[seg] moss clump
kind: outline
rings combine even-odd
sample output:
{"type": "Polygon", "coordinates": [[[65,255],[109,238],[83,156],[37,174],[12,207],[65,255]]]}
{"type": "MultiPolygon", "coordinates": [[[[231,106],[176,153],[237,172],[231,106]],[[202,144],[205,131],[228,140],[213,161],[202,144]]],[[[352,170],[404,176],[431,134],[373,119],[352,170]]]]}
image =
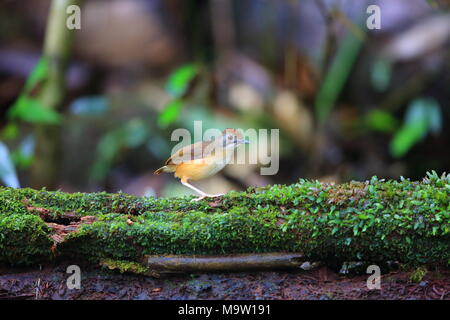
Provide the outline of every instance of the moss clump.
{"type": "Polygon", "coordinates": [[[428,272],[428,270],[424,267],[418,267],[413,271],[411,272],[410,279],[412,282],[418,283],[422,281],[425,276],[428,272]]]}
{"type": "Polygon", "coordinates": [[[48,236],[49,232],[49,228],[45,224],[39,217],[31,215],[17,214],[4,215],[0,214],[0,262],[5,262],[11,264],[29,264],[39,262],[47,261],[52,258],[51,248],[52,242],[48,236]]]}
{"type": "Polygon", "coordinates": [[[154,272],[153,272],[147,267],[146,267],[139,263],[135,262],[116,260],[108,259],[106,259],[102,261],[101,260],[100,265],[107,268],[111,270],[117,270],[121,273],[127,273],[140,274],[145,275],[158,276],[158,274],[154,272]]]}
{"type": "MultiPolygon", "coordinates": [[[[303,180],[291,185],[275,185],[262,188],[250,188],[244,192],[231,192],[219,200],[194,202],[189,202],[190,197],[162,199],[137,197],[124,194],[93,193],[89,194],[40,191],[29,189],[18,189],[0,188],[0,217],[26,216],[40,221],[38,207],[51,212],[57,216],[70,212],[78,217],[95,216],[96,221],[91,224],[81,224],[77,230],[67,236],[57,249],[59,256],[96,262],[106,259],[140,261],[143,255],[166,254],[221,254],[270,252],[274,251],[301,252],[307,257],[329,263],[363,260],[378,263],[393,260],[416,266],[429,264],[447,266],[450,258],[450,175],[439,176],[432,172],[421,182],[415,182],[404,179],[400,181],[384,181],[374,177],[369,181],[333,185],[303,180]]],[[[27,251],[36,250],[42,253],[50,250],[49,242],[42,241],[35,243],[27,243],[15,249],[22,255],[16,255],[17,259],[6,259],[0,253],[0,261],[19,263],[34,262],[34,258],[22,259],[27,251]]],[[[20,241],[19,231],[8,240],[11,246],[20,241]]],[[[37,234],[50,236],[51,232],[38,228],[37,234]]],[[[5,238],[0,236],[0,248],[6,247],[5,238]]]]}

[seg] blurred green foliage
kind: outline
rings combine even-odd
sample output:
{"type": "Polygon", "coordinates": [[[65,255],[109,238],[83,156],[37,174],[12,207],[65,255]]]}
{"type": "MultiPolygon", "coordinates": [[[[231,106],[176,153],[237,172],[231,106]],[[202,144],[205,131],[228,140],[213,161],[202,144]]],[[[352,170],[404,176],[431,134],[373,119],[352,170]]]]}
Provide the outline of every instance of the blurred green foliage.
{"type": "Polygon", "coordinates": [[[8,122],[2,129],[0,133],[0,138],[3,140],[11,140],[15,138],[19,135],[19,129],[16,123],[12,122],[8,122]]]}
{"type": "Polygon", "coordinates": [[[11,157],[13,162],[18,169],[25,169],[29,167],[32,163],[34,159],[35,142],[32,133],[23,139],[20,143],[17,148],[12,151],[11,157]]]}
{"type": "Polygon", "coordinates": [[[392,67],[391,63],[387,60],[383,59],[378,59],[373,62],[372,67],[371,74],[370,72],[372,83],[375,89],[381,92],[387,89],[391,80],[392,74],[392,67]]]}
{"type": "Polygon", "coordinates": [[[372,109],[365,117],[364,122],[371,130],[383,132],[388,133],[392,133],[398,126],[398,122],[396,118],[391,114],[389,112],[378,109],[372,109]]]}
{"type": "Polygon", "coordinates": [[[356,34],[349,31],[347,35],[339,47],[335,57],[321,85],[315,101],[315,107],[317,119],[320,124],[324,123],[330,111],[335,104],[346,82],[363,43],[363,40],[356,34]]]}
{"type": "Polygon", "coordinates": [[[432,98],[417,98],[411,102],[407,110],[404,122],[402,126],[395,134],[390,144],[390,150],[392,155],[397,158],[403,156],[410,150],[412,146],[420,141],[430,132],[435,134],[440,132],[442,125],[442,117],[440,107],[436,100],[432,98]]]}
{"type": "Polygon", "coordinates": [[[175,98],[181,97],[186,91],[190,83],[198,73],[199,69],[197,65],[193,64],[186,64],[178,68],[170,74],[167,83],[165,87],[168,93],[175,98]]]}
{"type": "Polygon", "coordinates": [[[106,133],[100,140],[97,146],[96,153],[96,159],[91,169],[91,173],[90,175],[93,180],[97,182],[105,178],[114,163],[114,160],[119,156],[121,151],[123,150],[136,148],[144,144],[150,139],[150,131],[148,125],[144,119],[138,118],[133,118],[122,125],[106,133]]]}
{"type": "Polygon", "coordinates": [[[47,79],[48,71],[48,60],[42,57],[28,78],[22,92],[15,103],[8,112],[9,118],[13,120],[19,120],[36,124],[59,124],[61,120],[61,115],[57,112],[43,105],[38,98],[40,88],[47,79]]]}
{"type": "MultiPolygon", "coordinates": [[[[445,64],[434,58],[434,54],[446,54],[448,47],[437,48],[430,59],[418,55],[414,61],[402,61],[377,49],[386,48],[385,35],[395,44],[404,28],[364,33],[367,28],[359,23],[366,18],[365,11],[356,19],[346,5],[338,4],[323,12],[329,21],[315,21],[326,30],[324,35],[317,34],[318,47],[306,48],[308,31],[295,29],[302,16],[282,1],[264,4],[265,14],[262,24],[267,23],[274,32],[258,30],[259,21],[248,25],[248,30],[241,30],[247,17],[245,12],[233,12],[226,18],[237,37],[229,47],[234,53],[221,60],[220,33],[215,32],[209,16],[208,2],[189,2],[190,9],[198,19],[198,27],[192,28],[191,18],[180,30],[174,29],[174,34],[188,37],[186,43],[166,46],[168,57],[178,49],[181,54],[163,66],[149,54],[145,61],[125,58],[122,67],[77,54],[83,51],[78,48],[71,70],[84,71],[87,76],[79,87],[68,85],[69,107],[60,103],[54,108],[49,108],[50,103],[42,89],[49,85],[50,62],[45,55],[39,59],[20,92],[12,106],[9,90],[0,97],[8,103],[6,117],[0,135],[3,145],[5,162],[20,173],[26,185],[28,173],[34,172],[33,161],[41,159],[34,151],[41,151],[39,143],[51,139],[39,139],[35,130],[46,125],[61,129],[60,133],[52,135],[57,143],[68,142],[60,151],[68,153],[80,146],[95,149],[93,158],[90,153],[80,159],[89,170],[81,175],[77,187],[106,187],[108,175],[120,161],[128,161],[130,153],[149,158],[149,162],[129,163],[119,168],[135,178],[136,168],[142,169],[166,158],[171,151],[170,130],[176,126],[192,130],[194,121],[202,120],[203,129],[232,127],[280,128],[280,149],[283,172],[271,181],[281,181],[288,176],[306,176],[323,177],[329,174],[345,180],[384,170],[391,176],[407,173],[417,175],[420,167],[413,163],[407,153],[429,135],[441,133],[443,139],[425,140],[438,146],[444,145],[447,132],[442,129],[448,115],[445,102],[449,100],[439,81],[447,71],[445,64]],[[377,166],[352,160],[352,154],[371,152],[374,145],[381,143],[384,151],[377,166]],[[276,99],[282,91],[289,91],[295,102],[275,106],[276,99]],[[292,17],[284,22],[276,7],[291,10],[292,17]],[[89,144],[82,144],[85,130],[94,135],[89,144]],[[443,71],[432,71],[428,59],[441,66],[443,71]],[[373,139],[367,147],[357,143],[358,138],[373,139]],[[203,55],[195,52],[208,51],[208,59],[200,59],[203,55]],[[392,171],[386,169],[394,162],[400,164],[392,171]],[[325,124],[331,113],[336,123],[325,124]],[[276,117],[285,112],[290,115],[279,121],[276,117]],[[277,32],[282,28],[293,28],[282,35],[277,32]],[[421,98],[425,90],[435,98],[421,98]],[[412,85],[404,86],[401,82],[411,78],[412,85]],[[349,168],[343,177],[338,172],[344,167],[349,168]],[[92,179],[84,184],[80,181],[88,176],[92,179]],[[253,40],[244,34],[255,32],[253,40]],[[139,73],[132,66],[139,65],[139,73]],[[254,45],[263,41],[263,47],[254,45]],[[252,107],[251,100],[259,102],[252,107]],[[315,120],[310,114],[315,110],[315,120]],[[195,44],[189,40],[195,38],[195,44]]],[[[421,159],[423,167],[445,169],[447,152],[421,159]]],[[[7,76],[4,88],[17,88],[17,75],[7,76]]],[[[420,20],[405,23],[404,31],[421,24],[420,20]]],[[[52,86],[57,97],[62,99],[65,94],[59,86],[52,86]]],[[[0,170],[0,179],[11,181],[7,176],[11,170],[0,170]]],[[[71,176],[67,175],[59,184],[71,186],[71,176]]],[[[160,39],[171,38],[162,27],[159,32],[160,39]]],[[[80,167],[65,165],[67,171],[86,170],[80,167]]],[[[106,49],[103,58],[118,55],[106,49]]],[[[42,44],[40,39],[34,39],[36,48],[42,44]]],[[[58,154],[56,161],[68,161],[58,154]]],[[[231,6],[240,8],[235,0],[231,6]]],[[[437,2],[429,0],[430,4],[437,6],[437,2]]],[[[150,12],[149,19],[158,13],[150,12]]],[[[22,21],[17,15],[13,20],[22,21]]]]}
{"type": "Polygon", "coordinates": [[[105,115],[109,110],[109,106],[108,99],[103,96],[86,96],[75,99],[70,106],[70,110],[72,114],[76,114],[76,115],[92,117],[105,115]]]}
{"type": "Polygon", "coordinates": [[[183,104],[182,100],[178,99],[174,99],[165,105],[164,109],[160,114],[158,118],[158,124],[161,128],[165,128],[176,121],[182,110],[183,104]]]}
{"type": "Polygon", "coordinates": [[[165,88],[168,93],[173,99],[165,105],[164,109],[160,114],[158,118],[158,124],[161,128],[165,128],[176,121],[183,108],[183,102],[182,98],[187,92],[190,85],[195,78],[199,73],[199,67],[194,64],[185,64],[178,68],[169,75],[165,88]]]}

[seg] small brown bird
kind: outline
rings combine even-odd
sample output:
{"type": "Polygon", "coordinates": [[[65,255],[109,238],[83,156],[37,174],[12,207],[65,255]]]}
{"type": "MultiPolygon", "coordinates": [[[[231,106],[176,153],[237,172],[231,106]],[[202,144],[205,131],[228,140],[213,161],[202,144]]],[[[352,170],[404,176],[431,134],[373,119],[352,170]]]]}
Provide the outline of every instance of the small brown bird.
{"type": "Polygon", "coordinates": [[[217,139],[206,141],[201,141],[182,148],[175,152],[166,162],[164,166],[156,170],[154,174],[158,175],[164,172],[173,172],[175,177],[180,178],[182,184],[190,188],[201,195],[191,201],[198,201],[207,197],[215,197],[222,196],[222,194],[214,195],[209,195],[190,184],[188,180],[200,180],[213,175],[222,170],[225,166],[231,162],[234,150],[238,145],[250,143],[248,140],[243,139],[241,132],[235,129],[225,129],[217,139]]]}

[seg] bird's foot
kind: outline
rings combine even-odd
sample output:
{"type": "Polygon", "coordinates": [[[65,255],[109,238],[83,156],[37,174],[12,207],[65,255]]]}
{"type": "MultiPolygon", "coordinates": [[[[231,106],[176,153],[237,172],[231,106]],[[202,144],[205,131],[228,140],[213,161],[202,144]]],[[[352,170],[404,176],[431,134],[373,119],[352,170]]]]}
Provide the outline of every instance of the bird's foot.
{"type": "Polygon", "coordinates": [[[196,202],[201,200],[207,197],[208,196],[200,196],[200,197],[192,199],[192,200],[189,201],[191,202],[196,202]]]}
{"type": "Polygon", "coordinates": [[[205,198],[213,198],[220,197],[224,196],[224,194],[220,194],[212,195],[207,194],[203,195],[197,198],[192,199],[191,202],[196,202],[204,199],[205,198]]]}
{"type": "Polygon", "coordinates": [[[208,195],[208,197],[213,197],[211,198],[220,197],[224,196],[224,194],[217,194],[215,195],[208,195]]]}

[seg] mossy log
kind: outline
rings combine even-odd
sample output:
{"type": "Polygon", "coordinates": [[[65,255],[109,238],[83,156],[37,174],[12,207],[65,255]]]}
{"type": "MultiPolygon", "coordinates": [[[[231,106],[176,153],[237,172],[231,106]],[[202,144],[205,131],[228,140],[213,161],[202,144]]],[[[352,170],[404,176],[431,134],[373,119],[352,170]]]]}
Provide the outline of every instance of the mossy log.
{"type": "Polygon", "coordinates": [[[220,255],[276,252],[301,253],[307,260],[333,264],[349,261],[364,261],[372,263],[395,261],[410,265],[428,265],[448,267],[450,258],[450,175],[439,177],[434,172],[421,181],[386,181],[373,178],[369,181],[335,185],[303,180],[291,185],[275,185],[262,188],[250,188],[244,192],[231,192],[221,198],[190,202],[191,197],[173,198],[136,197],[125,194],[52,192],[43,190],[0,188],[0,262],[15,265],[45,263],[65,259],[75,263],[98,263],[107,259],[120,261],[139,262],[147,255],[220,255]]]}

